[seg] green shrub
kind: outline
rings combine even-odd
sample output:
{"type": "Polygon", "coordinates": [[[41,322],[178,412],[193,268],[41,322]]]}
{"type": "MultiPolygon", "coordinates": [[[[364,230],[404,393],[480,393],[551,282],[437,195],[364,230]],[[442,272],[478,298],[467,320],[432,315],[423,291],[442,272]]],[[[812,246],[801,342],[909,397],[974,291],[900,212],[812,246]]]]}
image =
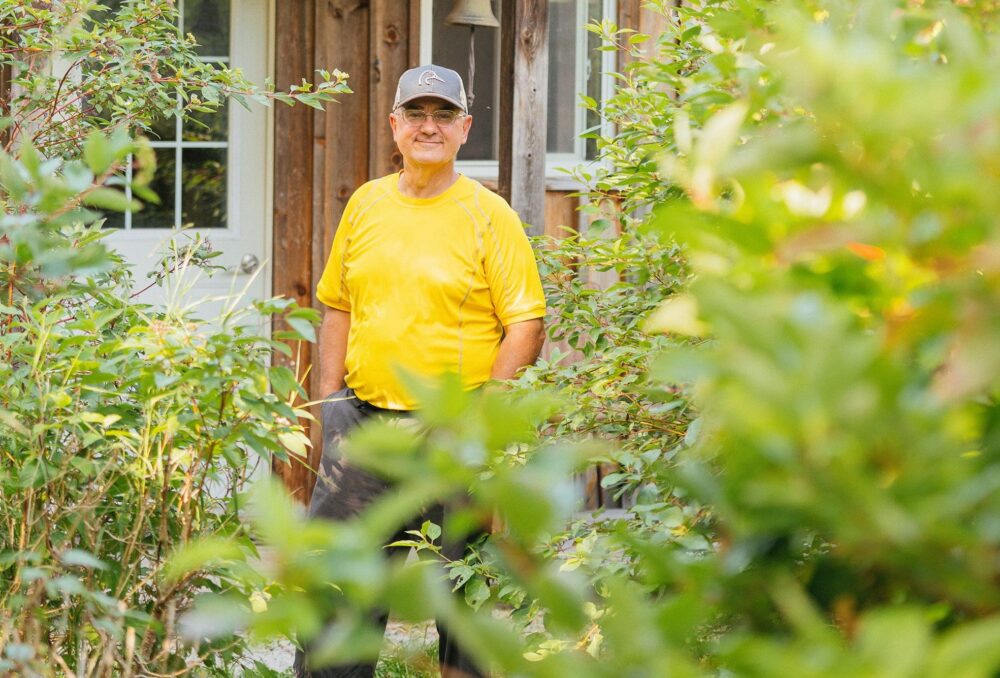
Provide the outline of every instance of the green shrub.
{"type": "Polygon", "coordinates": [[[227,97],[317,104],[346,89],[342,74],[325,74],[323,83],[283,94],[251,86],[238,73],[196,60],[193,40],[177,35],[174,3],[158,0],[124,2],[113,12],[85,0],[58,3],[7,2],[0,9],[0,68],[11,69],[13,86],[0,133],[0,450],[0,673],[22,675],[139,675],[188,672],[228,677],[241,661],[242,641],[199,646],[181,641],[177,621],[197,592],[253,591],[253,571],[244,564],[256,551],[240,521],[240,494],[256,464],[268,465],[271,454],[302,453],[308,443],[297,420],[307,413],[290,405],[302,392],[289,368],[269,367],[271,352],[291,350],[279,340],[311,340],[315,312],[279,298],[247,306],[234,299],[219,318],[199,319],[192,312],[143,304],[143,290],[191,267],[210,266],[213,255],[198,238],[177,237],[151,281],[135,282],[122,259],[103,245],[102,210],[140,209],[124,194],[126,165],[133,164],[131,193],[151,201],[152,150],[138,134],[157,117],[217,109],[227,97]],[[295,330],[262,337],[262,324],[271,313],[286,314],[295,330]],[[171,565],[170,557],[196,537],[208,540],[171,565]]]}
{"type": "MultiPolygon", "coordinates": [[[[259,530],[289,558],[272,583],[270,607],[243,623],[324,639],[331,658],[372,654],[378,646],[364,631],[363,609],[394,603],[409,617],[436,614],[451,622],[482,662],[510,675],[994,675],[1000,666],[997,393],[1000,337],[996,221],[1000,107],[995,9],[985,5],[845,1],[807,3],[705,2],[670,9],[669,31],[620,80],[624,89],[606,110],[618,121],[618,136],[598,141],[610,165],[593,178],[600,191],[625,205],[625,234],[607,244],[580,238],[543,257],[556,276],[556,330],[584,351],[579,365],[542,364],[512,396],[460,394],[452,383],[424,393],[427,437],[372,426],[352,438],[353,462],[397,474],[400,493],[350,524],[301,525],[277,494],[258,499],[259,530]],[[396,567],[386,560],[378,538],[432,496],[466,502],[467,522],[498,512],[504,526],[469,563],[396,567]],[[630,515],[565,533],[573,508],[570,472],[593,459],[627,459],[648,444],[640,476],[648,488],[630,515]],[[615,261],[617,246],[627,276],[607,292],[588,291],[568,273],[580,264],[615,261]],[[498,598],[544,611],[543,635],[525,638],[522,627],[489,614],[498,598]],[[649,411],[634,395],[681,402],[653,419],[680,427],[659,439],[617,411],[649,411]],[[318,624],[326,610],[315,605],[330,582],[338,583],[341,617],[324,629],[318,624]],[[478,612],[452,601],[444,585],[448,570],[461,582],[478,612]],[[554,384],[566,400],[540,406],[529,391],[538,383],[554,384]],[[682,248],[666,285],[647,285],[677,246],[682,248]],[[273,622],[292,600],[310,626],[273,622]],[[630,334],[645,304],[652,338],[630,334]],[[573,439],[577,428],[606,438],[596,449],[573,439]],[[644,526],[635,517],[645,504],[660,519],[644,526]],[[659,353],[647,375],[637,353],[659,353]],[[686,431],[677,410],[698,412],[686,431]],[[554,435],[532,438],[525,422],[554,435]]],[[[434,529],[413,536],[422,553],[433,556],[434,529]]],[[[606,37],[629,41],[607,25],[606,37]]]]}

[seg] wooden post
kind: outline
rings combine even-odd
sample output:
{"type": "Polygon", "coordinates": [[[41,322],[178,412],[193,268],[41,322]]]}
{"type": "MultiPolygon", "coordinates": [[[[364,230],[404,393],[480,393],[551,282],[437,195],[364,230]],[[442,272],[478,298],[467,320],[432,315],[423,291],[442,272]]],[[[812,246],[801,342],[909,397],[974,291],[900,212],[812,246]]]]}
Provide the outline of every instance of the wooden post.
{"type": "MultiPolygon", "coordinates": [[[[301,105],[290,107],[278,104],[275,109],[274,196],[273,233],[273,294],[286,296],[307,307],[312,304],[313,273],[312,241],[313,237],[313,109],[301,105]]],[[[313,72],[314,44],[314,0],[285,0],[277,4],[275,29],[277,38],[275,72],[276,87],[280,90],[299,82],[300,78],[313,72]]],[[[308,501],[312,472],[301,463],[274,463],[273,470],[300,501],[308,501]]],[[[299,353],[290,359],[278,352],[273,353],[274,364],[297,368],[308,392],[311,379],[303,374],[313,358],[312,345],[304,342],[291,347],[299,353]]],[[[317,462],[315,451],[309,460],[311,465],[317,462]]],[[[282,323],[277,323],[274,330],[283,329],[282,323]]]]}
{"type": "Polygon", "coordinates": [[[517,0],[501,0],[500,50],[498,144],[498,171],[497,192],[510,204],[511,196],[514,89],[515,20],[517,0]]]}
{"type": "Polygon", "coordinates": [[[375,178],[397,171],[402,168],[402,159],[393,140],[387,118],[392,110],[398,78],[407,69],[410,60],[409,49],[409,24],[412,8],[403,2],[374,2],[371,7],[371,71],[369,96],[370,118],[369,124],[371,137],[369,167],[369,176],[375,178]]]}
{"type": "MultiPolygon", "coordinates": [[[[313,141],[313,190],[312,279],[310,292],[314,291],[325,265],[339,221],[348,200],[353,191],[368,179],[369,103],[369,3],[356,0],[316,0],[316,15],[315,68],[331,70],[336,67],[350,74],[349,84],[355,93],[339,98],[339,103],[327,105],[325,112],[314,114],[313,141]]],[[[313,426],[311,431],[313,468],[317,468],[322,445],[320,426],[313,426]]],[[[305,490],[303,500],[308,501],[315,480],[311,471],[309,476],[300,481],[305,490]]],[[[312,360],[312,373],[318,375],[322,367],[322,351],[318,346],[312,360]]],[[[317,378],[311,381],[310,395],[315,401],[329,395],[321,392],[317,378]]],[[[322,304],[313,298],[313,306],[322,311],[322,304]]],[[[319,407],[313,413],[319,421],[319,407]]]]}
{"type": "Polygon", "coordinates": [[[548,0],[510,0],[503,5],[501,33],[501,56],[500,111],[499,190],[526,223],[530,224],[532,233],[539,234],[544,226],[545,210],[545,164],[547,120],[546,116],[548,63],[547,34],[548,0]]]}

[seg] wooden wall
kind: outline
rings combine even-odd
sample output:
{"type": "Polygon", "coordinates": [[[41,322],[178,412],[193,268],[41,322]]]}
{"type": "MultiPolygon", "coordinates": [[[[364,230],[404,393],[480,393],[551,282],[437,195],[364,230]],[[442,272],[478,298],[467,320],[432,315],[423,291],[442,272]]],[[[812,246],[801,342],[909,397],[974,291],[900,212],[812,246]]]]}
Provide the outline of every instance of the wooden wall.
{"type": "MultiPolygon", "coordinates": [[[[419,2],[412,0],[276,0],[276,86],[283,89],[320,69],[347,71],[354,94],[344,96],[321,112],[302,106],[277,108],[275,118],[273,293],[296,299],[301,305],[320,307],[312,297],[348,197],[365,181],[399,169],[401,161],[393,143],[386,118],[390,112],[397,79],[404,70],[419,64],[419,2]]],[[[276,464],[275,470],[303,503],[309,499],[320,451],[319,426],[310,431],[314,446],[307,463],[276,464]]],[[[547,191],[544,206],[544,233],[561,236],[561,226],[576,227],[578,200],[565,190],[547,191]]],[[[293,347],[297,361],[276,354],[275,362],[299,366],[300,375],[314,401],[328,395],[317,392],[312,377],[320,369],[322,358],[310,344],[293,347]]],[[[649,33],[657,30],[638,0],[619,0],[619,24],[649,33]]]]}
{"type": "MultiPolygon", "coordinates": [[[[386,119],[390,111],[399,74],[416,64],[418,4],[402,0],[277,0],[275,85],[283,89],[320,69],[346,71],[354,94],[344,96],[321,112],[302,106],[277,109],[275,117],[275,152],[273,292],[293,298],[305,306],[319,306],[312,297],[347,199],[361,183],[400,168],[402,163],[393,143],[386,119]]],[[[308,501],[320,450],[319,426],[310,431],[314,446],[307,464],[276,465],[275,469],[302,502],[308,501]]],[[[312,374],[318,374],[323,357],[310,345],[296,346],[294,360],[277,355],[276,362],[297,363],[307,391],[314,400],[328,395],[317,392],[312,374]]]]}

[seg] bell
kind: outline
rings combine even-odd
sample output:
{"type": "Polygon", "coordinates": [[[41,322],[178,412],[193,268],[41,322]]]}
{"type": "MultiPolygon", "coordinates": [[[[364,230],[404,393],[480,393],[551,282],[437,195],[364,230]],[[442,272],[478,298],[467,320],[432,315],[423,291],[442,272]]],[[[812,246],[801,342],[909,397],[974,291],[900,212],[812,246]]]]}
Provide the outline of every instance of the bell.
{"type": "Polygon", "coordinates": [[[445,19],[446,24],[458,25],[479,26],[498,28],[500,24],[492,10],[491,0],[456,0],[452,10],[445,19]]]}

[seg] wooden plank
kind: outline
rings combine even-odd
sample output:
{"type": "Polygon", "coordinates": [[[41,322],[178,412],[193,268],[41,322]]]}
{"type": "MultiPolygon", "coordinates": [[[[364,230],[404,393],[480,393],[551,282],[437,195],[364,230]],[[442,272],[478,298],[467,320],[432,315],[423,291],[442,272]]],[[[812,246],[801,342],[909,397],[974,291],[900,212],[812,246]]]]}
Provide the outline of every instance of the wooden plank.
{"type": "MultiPolygon", "coordinates": [[[[642,0],[619,0],[618,7],[617,23],[620,28],[629,28],[650,36],[650,39],[641,45],[641,51],[649,56],[656,45],[656,38],[668,28],[670,19],[644,6],[642,0]]],[[[618,71],[622,73],[627,64],[635,59],[625,51],[619,51],[618,56],[618,71]]],[[[670,4],[675,7],[680,7],[682,0],[674,0],[670,4]]]]}
{"type": "Polygon", "coordinates": [[[411,9],[406,2],[391,0],[372,3],[371,10],[370,48],[372,61],[369,94],[370,119],[369,126],[371,137],[369,163],[369,174],[373,179],[402,169],[402,158],[392,138],[388,118],[391,112],[399,76],[407,69],[409,62],[410,33],[409,24],[411,9]]]}
{"type": "MultiPolygon", "coordinates": [[[[546,191],[546,208],[544,226],[544,234],[557,239],[565,238],[569,234],[578,230],[579,216],[577,209],[579,205],[579,198],[573,193],[566,191],[546,191]]],[[[564,340],[555,342],[547,338],[543,346],[541,354],[543,359],[550,360],[555,349],[565,356],[563,363],[573,363],[582,360],[582,354],[575,350],[564,340]]]]}
{"type": "Polygon", "coordinates": [[[500,35],[500,47],[498,133],[498,168],[497,193],[509,203],[511,199],[511,190],[513,166],[513,122],[515,78],[514,63],[516,36],[516,11],[519,0],[501,0],[502,5],[500,35]]]}
{"type": "Polygon", "coordinates": [[[414,68],[420,65],[420,41],[421,19],[421,8],[419,2],[409,2],[409,26],[407,51],[409,61],[408,68],[414,68]]]}
{"type": "Polygon", "coordinates": [[[547,144],[547,126],[546,121],[548,64],[547,28],[548,0],[517,0],[515,16],[514,72],[511,153],[511,176],[510,201],[512,206],[531,227],[532,233],[540,233],[544,224],[545,206],[545,159],[547,144]]]}
{"type": "MultiPolygon", "coordinates": [[[[312,291],[318,282],[326,263],[336,229],[347,202],[352,193],[368,179],[369,101],[368,93],[370,85],[369,31],[370,19],[368,0],[317,0],[316,15],[316,68],[339,68],[350,75],[349,85],[355,93],[339,99],[339,103],[328,105],[324,113],[317,113],[314,118],[314,191],[313,276],[312,291]]],[[[317,425],[311,435],[317,462],[321,449],[321,430],[317,425]]],[[[313,360],[312,369],[317,375],[322,368],[323,354],[320,346],[313,360]]],[[[329,395],[321,392],[316,378],[310,392],[312,399],[317,400],[329,395]]],[[[322,304],[314,299],[312,304],[322,311],[322,304]]],[[[319,419],[320,413],[317,406],[312,413],[319,419]]]]}
{"type": "MultiPolygon", "coordinates": [[[[307,307],[312,304],[313,267],[312,254],[313,215],[312,142],[313,117],[312,109],[301,105],[290,107],[278,104],[274,116],[276,146],[274,157],[273,265],[272,293],[288,297],[307,307]]],[[[314,0],[284,0],[278,5],[275,17],[276,47],[275,81],[278,89],[285,89],[313,71],[314,0]]],[[[312,473],[308,467],[299,463],[286,464],[277,462],[273,465],[274,473],[281,478],[296,498],[308,502],[312,473]]],[[[311,344],[303,343],[293,346],[297,361],[275,351],[272,362],[297,370],[301,378],[311,360],[311,344]]],[[[284,323],[275,323],[275,330],[284,329],[284,323]]],[[[307,393],[310,381],[306,377],[307,393]]],[[[318,459],[310,458],[309,462],[315,463],[318,459]]]]}
{"type": "MultiPolygon", "coordinates": [[[[619,28],[629,28],[635,30],[639,30],[641,6],[641,0],[618,0],[617,13],[616,22],[619,28]]],[[[634,60],[630,55],[627,50],[622,50],[617,53],[617,57],[618,61],[617,68],[619,72],[623,72],[627,64],[634,60]]]]}
{"type": "Polygon", "coordinates": [[[578,211],[579,199],[574,193],[567,191],[546,191],[544,195],[545,201],[545,215],[542,223],[544,234],[557,238],[561,238],[567,235],[567,227],[573,231],[578,231],[579,215],[578,211]]]}

